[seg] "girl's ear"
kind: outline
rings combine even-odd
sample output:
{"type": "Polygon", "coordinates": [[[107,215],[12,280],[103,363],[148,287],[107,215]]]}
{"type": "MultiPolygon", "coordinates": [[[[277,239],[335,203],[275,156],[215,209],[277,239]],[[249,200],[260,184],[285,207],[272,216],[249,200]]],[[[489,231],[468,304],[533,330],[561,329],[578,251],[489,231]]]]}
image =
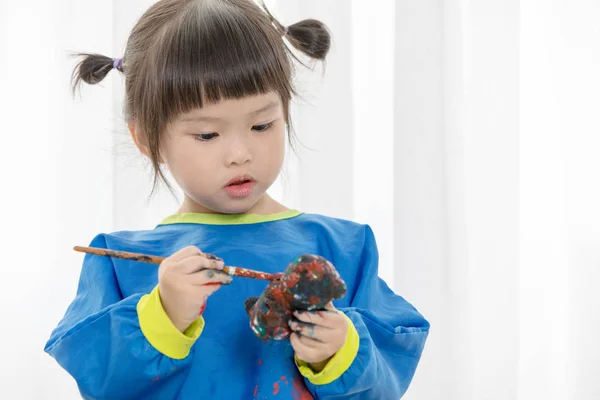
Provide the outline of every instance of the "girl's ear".
{"type": "MultiPolygon", "coordinates": [[[[136,126],[135,120],[132,119],[127,123],[129,131],[134,142],[136,146],[142,154],[152,160],[151,154],[146,135],[136,126]]],[[[158,160],[160,164],[164,164],[164,159],[160,155],[158,160]]]]}

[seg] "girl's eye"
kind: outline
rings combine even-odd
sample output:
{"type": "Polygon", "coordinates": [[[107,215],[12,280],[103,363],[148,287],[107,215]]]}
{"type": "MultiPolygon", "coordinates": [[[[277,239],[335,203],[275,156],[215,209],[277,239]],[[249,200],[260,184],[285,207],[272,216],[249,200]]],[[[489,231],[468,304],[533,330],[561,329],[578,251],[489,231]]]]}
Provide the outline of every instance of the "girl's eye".
{"type": "Polygon", "coordinates": [[[219,135],[216,133],[202,133],[204,134],[199,134],[195,135],[196,140],[203,141],[209,141],[213,139],[219,135]]]}
{"type": "Polygon", "coordinates": [[[252,130],[258,132],[264,132],[268,130],[273,124],[273,122],[271,122],[266,124],[254,125],[252,128],[252,130]]]}

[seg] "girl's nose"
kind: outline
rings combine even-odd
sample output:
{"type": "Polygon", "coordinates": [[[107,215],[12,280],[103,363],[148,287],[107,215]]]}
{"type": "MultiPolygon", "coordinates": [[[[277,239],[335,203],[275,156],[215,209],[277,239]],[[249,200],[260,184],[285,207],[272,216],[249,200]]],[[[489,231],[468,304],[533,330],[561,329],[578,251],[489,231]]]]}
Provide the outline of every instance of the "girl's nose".
{"type": "Polygon", "coordinates": [[[248,163],[252,161],[252,155],[250,150],[241,138],[236,138],[232,143],[227,156],[227,165],[243,165],[248,163]]]}

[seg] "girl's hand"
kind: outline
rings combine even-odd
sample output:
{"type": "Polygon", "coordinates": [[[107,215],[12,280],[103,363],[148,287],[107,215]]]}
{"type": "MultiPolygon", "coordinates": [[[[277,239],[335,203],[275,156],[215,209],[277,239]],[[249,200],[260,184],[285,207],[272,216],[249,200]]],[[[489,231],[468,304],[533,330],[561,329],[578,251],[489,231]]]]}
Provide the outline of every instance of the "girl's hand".
{"type": "Polygon", "coordinates": [[[232,277],[222,271],[224,265],[222,260],[203,254],[196,246],[188,246],[168,257],[160,264],[158,273],[159,277],[159,291],[162,304],[165,311],[176,328],[182,332],[186,330],[198,317],[204,310],[207,298],[223,286],[232,283],[232,277]]]}
{"type": "Polygon", "coordinates": [[[325,366],[332,356],[341,349],[345,342],[348,330],[348,322],[344,315],[335,308],[332,303],[328,303],[325,311],[307,312],[309,311],[295,312],[294,315],[298,321],[290,321],[290,328],[294,331],[290,337],[290,341],[298,359],[308,363],[315,372],[320,372],[325,366]]]}

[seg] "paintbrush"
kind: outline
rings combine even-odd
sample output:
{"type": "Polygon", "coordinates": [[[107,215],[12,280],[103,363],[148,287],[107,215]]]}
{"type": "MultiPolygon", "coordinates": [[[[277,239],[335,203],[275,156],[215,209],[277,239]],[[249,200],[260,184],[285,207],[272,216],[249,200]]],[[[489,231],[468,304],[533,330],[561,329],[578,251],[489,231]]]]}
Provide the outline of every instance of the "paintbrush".
{"type": "MultiPolygon", "coordinates": [[[[129,252],[111,250],[99,248],[75,246],[74,250],[79,252],[130,260],[154,264],[160,264],[166,257],[155,256],[129,252]]],[[[223,271],[231,276],[251,278],[255,279],[272,281],[281,279],[282,275],[281,273],[272,274],[239,267],[229,266],[224,266],[223,271]]],[[[203,256],[212,259],[216,259],[216,257],[208,254],[202,253],[203,256]]]]}

